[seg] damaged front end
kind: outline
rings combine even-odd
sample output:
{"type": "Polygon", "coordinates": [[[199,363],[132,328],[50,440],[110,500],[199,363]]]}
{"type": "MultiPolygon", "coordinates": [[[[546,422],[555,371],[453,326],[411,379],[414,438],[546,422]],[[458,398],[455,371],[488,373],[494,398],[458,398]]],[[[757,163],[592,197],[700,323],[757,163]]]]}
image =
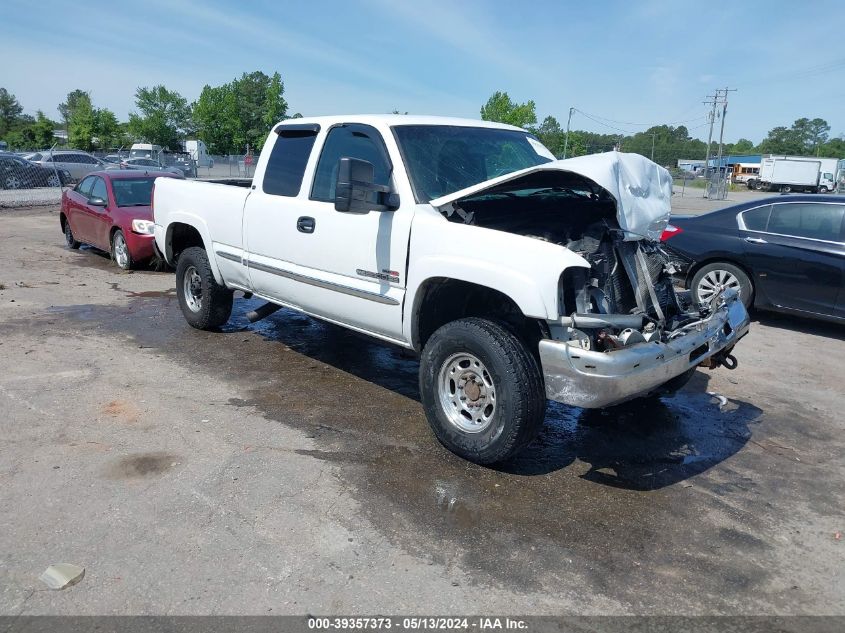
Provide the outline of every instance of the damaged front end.
{"type": "Polygon", "coordinates": [[[600,408],[652,393],[670,383],[677,384],[698,365],[736,367],[736,361],[730,354],[738,339],[748,333],[749,317],[736,292],[724,292],[705,305],[694,305],[689,292],[676,290],[673,281],[676,265],[660,245],[659,236],[670,215],[671,180],[667,171],[641,156],[613,153],[545,164],[431,202],[452,221],[504,231],[557,244],[582,257],[583,264],[565,268],[558,283],[558,318],[546,320],[547,336],[538,344],[548,399],[586,408],[600,408]]]}
{"type": "Polygon", "coordinates": [[[585,408],[601,408],[652,393],[698,366],[736,368],[736,360],[731,354],[734,345],[748,330],[750,319],[735,290],[725,291],[708,304],[694,305],[689,292],[675,290],[673,283],[674,264],[657,243],[648,241],[627,242],[613,238],[611,232],[593,251],[582,253],[591,268],[568,268],[561,277],[560,294],[562,317],[549,324],[550,338],[541,341],[539,347],[547,394],[550,399],[585,408]]]}

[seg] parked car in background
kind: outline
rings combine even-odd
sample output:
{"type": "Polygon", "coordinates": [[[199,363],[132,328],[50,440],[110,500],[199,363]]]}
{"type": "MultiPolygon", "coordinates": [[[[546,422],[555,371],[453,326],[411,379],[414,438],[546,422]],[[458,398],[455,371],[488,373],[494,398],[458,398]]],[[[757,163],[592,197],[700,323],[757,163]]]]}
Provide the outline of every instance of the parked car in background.
{"type": "Polygon", "coordinates": [[[124,270],[128,270],[143,262],[148,261],[155,256],[151,202],[152,190],[156,177],[174,178],[174,174],[167,172],[121,170],[98,171],[86,176],[75,188],[63,192],[60,217],[60,225],[69,248],[76,249],[83,243],[110,252],[115,263],[124,270]]]}
{"type": "Polygon", "coordinates": [[[809,195],[773,197],[737,205],[695,217],[673,216],[661,237],[666,247],[692,262],[686,270],[686,284],[697,301],[707,303],[724,288],[736,288],[746,306],[793,313],[837,321],[845,320],[845,196],[826,196],[823,200],[809,195]]]}
{"type": "Polygon", "coordinates": [[[192,158],[190,154],[186,152],[170,152],[163,155],[167,165],[170,167],[175,167],[181,170],[183,174],[186,178],[195,178],[197,175],[197,164],[192,158]]]}
{"type": "Polygon", "coordinates": [[[161,164],[158,160],[145,158],[130,158],[121,161],[120,166],[123,169],[166,172],[184,177],[184,173],[179,167],[171,167],[161,164]]]}
{"type": "Polygon", "coordinates": [[[72,179],[71,175],[67,170],[61,169],[46,168],[25,159],[15,154],[0,151],[0,189],[16,189],[42,187],[58,187],[70,183],[72,179]]]}
{"type": "Polygon", "coordinates": [[[58,150],[53,152],[47,151],[34,153],[29,160],[37,163],[44,167],[51,168],[54,164],[57,168],[68,171],[75,183],[92,171],[110,168],[115,168],[115,166],[81,150],[58,150]]]}

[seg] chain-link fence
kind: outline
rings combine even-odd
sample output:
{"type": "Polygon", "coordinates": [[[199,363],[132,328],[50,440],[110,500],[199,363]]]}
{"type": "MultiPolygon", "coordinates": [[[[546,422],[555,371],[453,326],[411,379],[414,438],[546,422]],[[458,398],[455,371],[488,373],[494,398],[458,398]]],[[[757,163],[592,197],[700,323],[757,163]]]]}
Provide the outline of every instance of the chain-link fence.
{"type": "Polygon", "coordinates": [[[51,148],[41,151],[15,153],[11,152],[0,152],[0,208],[56,204],[60,202],[63,188],[72,184],[73,177],[68,169],[53,160],[56,156],[51,148]]]}

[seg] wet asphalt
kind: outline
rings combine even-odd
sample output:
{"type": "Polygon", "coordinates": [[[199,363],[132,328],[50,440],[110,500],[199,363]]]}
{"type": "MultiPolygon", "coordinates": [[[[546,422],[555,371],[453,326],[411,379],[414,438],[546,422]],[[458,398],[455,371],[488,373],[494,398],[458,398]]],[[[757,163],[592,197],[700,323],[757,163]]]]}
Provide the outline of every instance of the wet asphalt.
{"type": "MultiPolygon", "coordinates": [[[[541,436],[515,459],[491,469],[467,463],[442,448],[431,435],[419,403],[416,358],[408,352],[285,309],[254,325],[243,316],[261,302],[237,298],[231,322],[218,334],[189,329],[179,311],[172,274],[140,271],[127,276],[93,248],[70,253],[63,246],[55,214],[34,210],[0,216],[0,314],[1,352],[11,361],[0,381],[0,403],[10,416],[0,428],[9,439],[41,407],[60,415],[74,409],[74,401],[96,400],[98,416],[123,421],[135,433],[147,409],[98,376],[77,387],[46,380],[40,393],[60,394],[43,405],[15,379],[30,341],[75,341],[87,349],[84,366],[104,365],[129,375],[144,365],[144,391],[156,407],[137,445],[115,447],[96,457],[95,479],[179,488],[191,474],[175,476],[173,466],[195,458],[166,437],[168,410],[189,419],[213,414],[220,434],[236,444],[240,425],[249,423],[242,450],[248,452],[250,433],[267,438],[284,431],[297,440],[236,481],[253,495],[276,482],[271,471],[282,460],[295,459],[298,477],[321,473],[305,495],[333,495],[351,504],[348,516],[331,518],[347,530],[363,529],[370,539],[358,558],[402,557],[408,576],[386,578],[358,560],[346,608],[439,612],[456,606],[519,613],[845,613],[842,542],[845,453],[842,382],[845,327],[758,314],[751,333],[737,348],[739,370],[700,371],[679,394],[595,412],[550,403],[541,436]],[[28,251],[9,249],[24,234],[28,251]]],[[[0,461],[2,526],[7,591],[0,594],[1,612],[122,612],[120,589],[76,603],[32,595],[32,578],[52,561],[10,554],[32,530],[34,518],[16,520],[17,509],[51,489],[20,462],[43,450],[41,437],[12,438],[15,452],[0,461]]],[[[301,559],[295,586],[234,602],[204,594],[191,603],[159,577],[156,565],[141,565],[134,573],[157,575],[153,591],[133,607],[142,612],[266,612],[266,604],[276,604],[276,613],[332,609],[331,599],[301,591],[303,581],[319,585],[333,559],[331,537],[297,542],[297,535],[325,524],[326,514],[309,516],[304,507],[290,508],[298,525],[287,544],[301,559]],[[293,605],[281,599],[301,595],[293,605]]],[[[237,513],[247,517],[219,556],[238,558],[257,549],[255,523],[260,507],[237,503],[237,513]]],[[[42,345],[44,373],[73,371],[74,365],[42,345]]],[[[189,550],[176,548],[167,555],[180,570],[196,564],[189,550]]],[[[177,512],[154,529],[177,529],[186,517],[177,512]]],[[[234,572],[217,590],[221,593],[248,581],[234,572]]],[[[212,488],[213,503],[224,510],[232,499],[212,488]]],[[[138,491],[109,488],[113,503],[138,491]]],[[[144,512],[144,501],[130,500],[130,511],[144,512]]],[[[282,565],[271,555],[262,566],[282,565]]]]}

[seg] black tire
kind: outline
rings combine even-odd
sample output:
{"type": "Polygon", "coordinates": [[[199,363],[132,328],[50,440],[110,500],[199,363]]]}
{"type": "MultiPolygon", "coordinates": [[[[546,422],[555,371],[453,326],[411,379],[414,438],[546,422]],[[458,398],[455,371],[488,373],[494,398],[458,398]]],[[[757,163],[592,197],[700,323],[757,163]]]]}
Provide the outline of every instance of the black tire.
{"type": "Polygon", "coordinates": [[[789,193],[792,191],[792,187],[789,185],[784,185],[780,187],[780,192],[785,193],[789,193]]]}
{"type": "Polygon", "coordinates": [[[75,240],[70,224],[69,219],[66,218],[64,222],[64,233],[67,245],[69,249],[75,250],[79,248],[81,244],[79,241],[75,240]]]}
{"type": "Polygon", "coordinates": [[[227,322],[231,314],[233,302],[233,291],[217,283],[213,275],[206,251],[200,247],[191,247],[182,252],[178,258],[176,273],[176,285],[178,301],[184,317],[192,327],[203,330],[215,330],[227,322]],[[190,297],[186,297],[186,275],[195,280],[194,289],[190,297]]]}
{"type": "Polygon", "coordinates": [[[820,186],[817,193],[824,194],[828,193],[829,189],[825,186],[820,186]]]}
{"type": "Polygon", "coordinates": [[[111,255],[112,259],[119,268],[126,271],[131,270],[135,267],[136,263],[133,259],[127,245],[125,236],[121,230],[116,230],[112,236],[111,243],[111,255]]]}
{"type": "MultiPolygon", "coordinates": [[[[535,438],[543,424],[546,405],[544,385],[537,361],[521,340],[499,324],[480,318],[465,318],[448,323],[434,332],[423,349],[420,362],[420,387],[421,399],[427,418],[436,437],[450,451],[474,463],[489,464],[503,461],[514,455],[535,438]],[[486,401],[474,396],[481,403],[473,417],[489,410],[489,420],[477,431],[471,432],[461,428],[458,424],[473,424],[465,410],[462,415],[459,410],[473,404],[459,405],[461,391],[454,384],[462,384],[463,378],[452,380],[453,394],[447,387],[442,390],[443,397],[454,402],[449,404],[450,414],[441,398],[441,382],[447,384],[450,379],[448,368],[453,359],[466,354],[479,360],[481,373],[490,379],[489,392],[480,397],[494,399],[494,404],[484,405],[486,401]],[[450,415],[459,418],[459,423],[451,421],[450,415]]],[[[468,366],[465,372],[475,369],[468,366]]]]}
{"type": "Polygon", "coordinates": [[[705,288],[702,288],[702,281],[712,274],[718,278],[721,273],[726,273],[734,278],[739,284],[740,298],[747,309],[750,309],[753,304],[754,292],[753,284],[746,273],[740,268],[733,264],[725,262],[714,262],[701,267],[694,275],[690,283],[690,288],[694,300],[699,303],[707,301],[710,297],[706,296],[705,288]]]}

